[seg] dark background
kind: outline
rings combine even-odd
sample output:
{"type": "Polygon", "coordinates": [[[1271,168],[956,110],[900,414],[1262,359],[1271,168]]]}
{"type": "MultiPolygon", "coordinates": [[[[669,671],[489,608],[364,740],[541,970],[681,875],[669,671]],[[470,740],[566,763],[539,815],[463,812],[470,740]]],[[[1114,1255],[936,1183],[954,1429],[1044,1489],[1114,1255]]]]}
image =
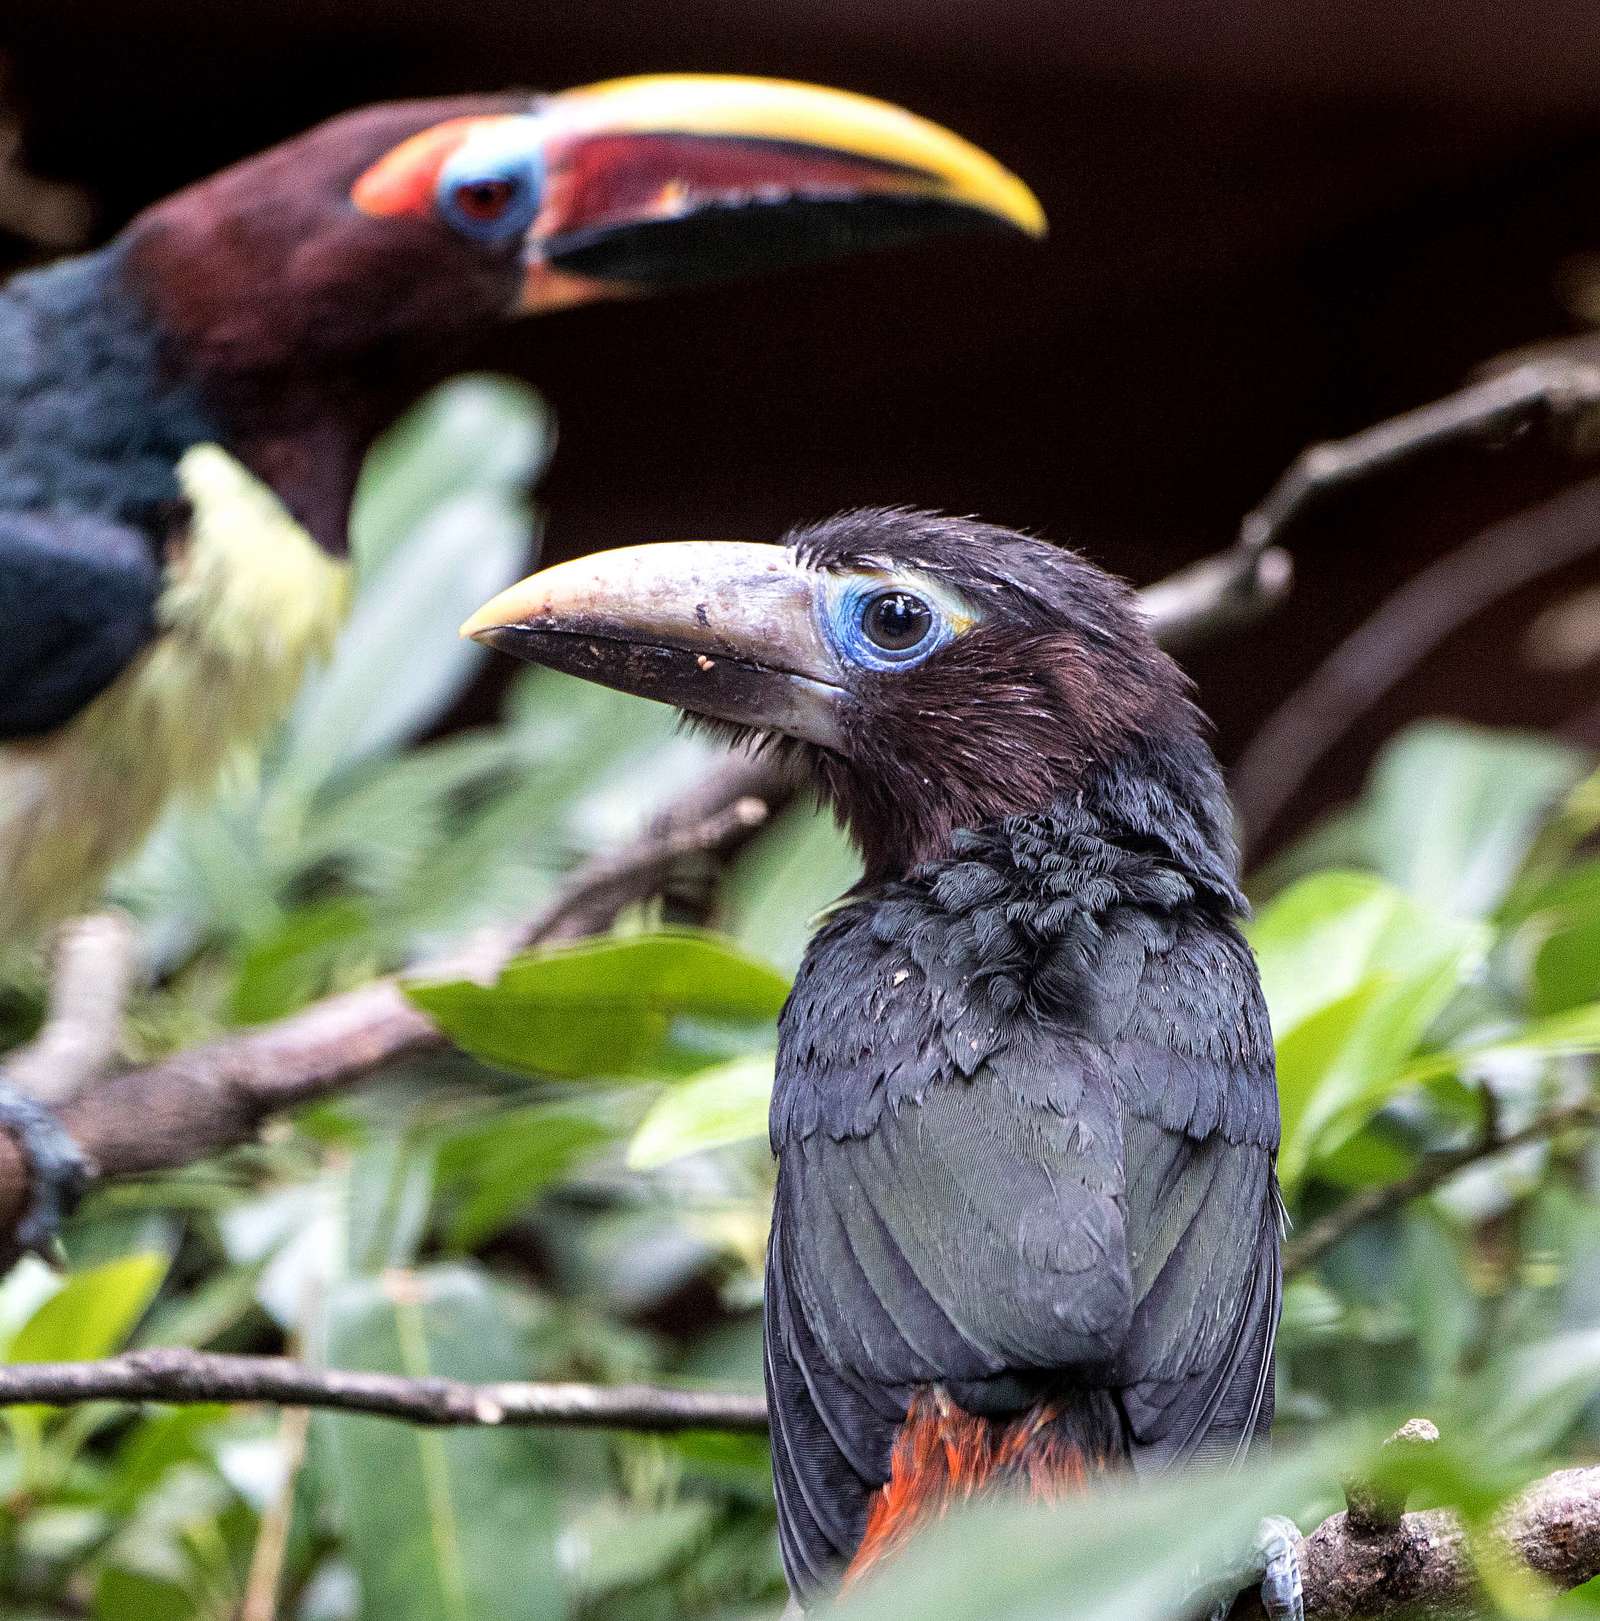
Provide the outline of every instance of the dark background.
{"type": "MultiPolygon", "coordinates": [[[[1600,248],[1600,9],[1591,5],[1248,0],[1081,0],[1061,5],[692,1],[611,6],[406,0],[231,1],[6,0],[0,44],[29,169],[87,189],[98,238],[151,198],[338,109],[377,98],[523,84],[556,87],[626,72],[685,69],[757,72],[816,79],[900,100],[988,147],[1036,187],[1054,224],[1047,246],[972,239],[669,302],[571,312],[498,337],[482,359],[534,379],[559,409],[563,441],[545,498],[552,555],[667,534],[776,536],[788,522],[859,502],[903,501],[967,511],[1069,540],[1141,583],[1219,545],[1298,448],[1446,391],[1501,350],[1579,328],[1566,296],[1572,256],[1600,248]]],[[[1236,758],[1266,714],[1407,575],[1585,471],[1537,435],[1497,454],[1449,453],[1333,504],[1294,533],[1300,588],[1275,619],[1191,660],[1226,757],[1236,758]]],[[[1428,712],[1539,726],[1600,743],[1596,666],[1530,670],[1523,632],[1542,605],[1600,577],[1592,559],[1511,597],[1463,627],[1325,760],[1280,831],[1355,785],[1375,746],[1407,718],[1428,712]]],[[[14,235],[0,240],[11,263],[28,251],[14,235]]]]}

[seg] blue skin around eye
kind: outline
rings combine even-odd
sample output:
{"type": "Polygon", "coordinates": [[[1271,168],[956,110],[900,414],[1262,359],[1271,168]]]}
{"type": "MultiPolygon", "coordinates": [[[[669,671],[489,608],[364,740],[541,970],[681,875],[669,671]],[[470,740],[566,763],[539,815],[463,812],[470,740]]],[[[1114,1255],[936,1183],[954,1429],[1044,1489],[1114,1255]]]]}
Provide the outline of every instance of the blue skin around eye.
{"type": "Polygon", "coordinates": [[[470,147],[442,167],[436,193],[441,214],[454,229],[475,240],[493,244],[523,234],[533,222],[540,208],[544,181],[543,164],[537,153],[524,150],[498,155],[473,151],[470,147]],[[509,182],[516,187],[516,194],[505,214],[492,221],[476,219],[462,212],[455,204],[455,195],[462,186],[487,182],[509,182]]]}
{"type": "Polygon", "coordinates": [[[927,606],[931,615],[929,633],[914,646],[901,650],[891,650],[880,647],[869,639],[862,625],[863,615],[873,600],[896,588],[875,584],[849,584],[827,607],[824,617],[826,634],[837,655],[864,668],[880,671],[901,670],[920,663],[951,639],[953,630],[939,605],[920,593],[907,591],[927,606]]]}

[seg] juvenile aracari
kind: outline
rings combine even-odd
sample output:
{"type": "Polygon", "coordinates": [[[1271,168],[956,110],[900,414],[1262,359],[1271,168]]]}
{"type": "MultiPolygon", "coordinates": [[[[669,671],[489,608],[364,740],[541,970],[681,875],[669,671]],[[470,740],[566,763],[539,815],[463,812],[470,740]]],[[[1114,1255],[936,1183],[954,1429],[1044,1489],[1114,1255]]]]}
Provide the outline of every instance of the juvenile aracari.
{"type": "MultiPolygon", "coordinates": [[[[997,527],[903,510],[866,510],[793,532],[783,546],[711,541],[627,547],[536,573],[479,611],[463,632],[521,658],[671,703],[719,731],[794,751],[861,848],[865,873],[814,936],[781,1019],[770,1137],[779,1168],[765,1283],[766,1372],[782,1559],[801,1605],[859,1578],[953,1500],[1009,1488],[1051,1500],[1108,1471],[1240,1459],[1269,1429],[1281,1284],[1273,1043],[1254,960],[1235,923],[1243,909],[1224,787],[1184,676],[1154,643],[1131,591],[1071,552],[997,527]]],[[[1300,1613],[1291,1537],[1274,1521],[1259,1550],[1271,1615],[1300,1613]]]]}
{"type": "MultiPolygon", "coordinates": [[[[501,320],[599,299],[622,298],[840,256],[855,249],[981,224],[1039,234],[1043,215],[1026,187],[985,154],[945,130],[878,101],[810,86],[745,78],[665,76],[619,80],[555,95],[510,94],[376,106],[343,116],[152,206],[103,250],[13,279],[0,295],[0,951],[30,941],[42,925],[91,900],[110,867],[138,844],[174,791],[210,784],[231,753],[256,741],[285,711],[309,662],[330,644],[346,607],[347,520],[359,467],[377,432],[460,363],[469,343],[501,320]]],[[[17,1236],[28,1246],[46,1236],[82,1167],[58,1127],[13,1090],[0,1088],[0,1123],[18,1135],[35,1171],[36,1199],[17,1236]]]]}

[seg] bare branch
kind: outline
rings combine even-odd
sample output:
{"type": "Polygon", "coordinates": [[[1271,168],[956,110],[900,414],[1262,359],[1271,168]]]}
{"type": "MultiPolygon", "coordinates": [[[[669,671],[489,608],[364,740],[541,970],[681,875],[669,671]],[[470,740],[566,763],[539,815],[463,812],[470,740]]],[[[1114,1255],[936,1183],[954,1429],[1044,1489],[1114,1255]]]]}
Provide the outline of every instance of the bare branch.
{"type": "Polygon", "coordinates": [[[765,1405],[761,1396],[638,1385],[599,1386],[579,1383],[506,1382],[474,1384],[443,1378],[413,1378],[384,1373],[313,1368],[286,1358],[224,1355],[179,1347],[130,1352],[98,1361],[0,1365],[0,1406],[42,1403],[64,1406],[99,1401],[181,1404],[260,1402],[374,1415],[429,1427],[530,1426],[625,1429],[659,1433],[696,1429],[762,1433],[766,1427],[765,1405]]]}
{"type": "MultiPolygon", "coordinates": [[[[86,1091],[61,1110],[64,1124],[106,1177],[180,1167],[251,1138],[265,1117],[353,1085],[383,1063],[446,1046],[445,1037],[407,1000],[397,976],[313,1004],[285,1019],[190,1049],[86,1091]]],[[[492,977],[518,951],[605,928],[627,904],[655,890],[681,857],[745,839],[767,812],[747,791],[752,776],[730,769],[717,777],[724,803],[697,789],[688,799],[700,816],[691,821],[668,812],[657,829],[620,852],[601,854],[579,868],[546,909],[520,928],[490,932],[450,959],[419,965],[411,977],[492,977]]],[[[26,1167],[11,1137],[0,1133],[0,1228],[15,1223],[29,1185],[26,1167]]]]}
{"type": "Polygon", "coordinates": [[[5,1058],[6,1080],[41,1104],[59,1105],[108,1072],[117,1055],[126,1003],[133,977],[135,938],[131,922],[123,913],[107,912],[76,918],[63,927],[57,942],[45,1023],[33,1041],[5,1058]]]}
{"type": "Polygon", "coordinates": [[[1286,528],[1321,497],[1413,460],[1427,452],[1465,440],[1501,437],[1524,428],[1541,416],[1567,423],[1600,405],[1600,368],[1569,355],[1547,354],[1475,383],[1441,399],[1379,423],[1345,439],[1312,445],[1299,455],[1256,508],[1242,521],[1237,549],[1259,556],[1273,546],[1286,528]]]}
{"type": "Polygon", "coordinates": [[[1587,1100],[1547,1112],[1517,1131],[1508,1134],[1488,1133],[1468,1147],[1426,1156],[1410,1174],[1394,1182],[1372,1186],[1353,1195],[1325,1215],[1312,1222],[1285,1245],[1283,1259],[1285,1276],[1305,1270],[1356,1227],[1434,1191],[1464,1168],[1502,1152],[1551,1137],[1570,1127],[1594,1124],[1600,1117],[1600,1106],[1587,1100]]]}
{"type": "MultiPolygon", "coordinates": [[[[199,1046],[115,1078],[66,1103],[63,1122],[106,1178],[176,1168],[250,1139],[266,1117],[356,1085],[383,1063],[443,1048],[447,1043],[430,1020],[408,1001],[396,976],[315,1003],[282,1020],[199,1046]]],[[[660,892],[687,858],[730,855],[798,791],[791,769],[769,755],[731,756],[669,806],[640,839],[620,850],[599,854],[575,871],[544,910],[523,927],[487,933],[447,960],[419,965],[408,977],[492,979],[519,950],[604,932],[627,906],[660,892]]],[[[1158,637],[1179,626],[1191,637],[1238,622],[1239,589],[1228,569],[1192,570],[1156,589],[1150,604],[1158,637]]],[[[0,1132],[0,1229],[15,1222],[27,1188],[27,1170],[11,1138],[0,1132]]]]}
{"type": "MultiPolygon", "coordinates": [[[[1333,1515],[1297,1545],[1308,1617],[1337,1621],[1378,1621],[1382,1617],[1425,1616],[1432,1621],[1463,1621],[1484,1614],[1486,1608],[1467,1534],[1459,1519],[1447,1509],[1405,1514],[1394,1528],[1358,1529],[1345,1512],[1333,1515]]],[[[1478,1556],[1515,1558],[1560,1588],[1575,1587],[1600,1573],[1600,1468],[1564,1469],[1536,1483],[1502,1511],[1488,1544],[1478,1556]]],[[[1258,1598],[1251,1594],[1234,1606],[1232,1616],[1253,1621],[1263,1613],[1258,1598]]]]}
{"type": "MultiPolygon", "coordinates": [[[[426,1427],[522,1426],[613,1428],[655,1433],[702,1429],[761,1434],[767,1425],[761,1396],[651,1386],[518,1382],[474,1384],[447,1379],[312,1368],[291,1360],[163,1348],[125,1353],[101,1361],[0,1365],[0,1407],[31,1404],[72,1405],[99,1401],[160,1404],[261,1403],[377,1416],[426,1427]]],[[[1358,1494],[1349,1511],[1332,1516],[1298,1544],[1308,1617],[1470,1616],[1481,1603],[1473,1558],[1461,1523],[1447,1510],[1405,1514],[1399,1502],[1369,1502],[1358,1494]]],[[[1488,1553],[1514,1556],[1561,1587],[1572,1587],[1600,1573],[1600,1468],[1564,1470],[1536,1483],[1501,1512],[1488,1553]]],[[[1390,1443],[1422,1446],[1438,1434],[1426,1421],[1412,1421],[1390,1443]]],[[[1235,1617],[1259,1617],[1259,1602],[1252,1593],[1234,1605],[1235,1617]]]]}
{"type": "Polygon", "coordinates": [[[1595,517],[1596,483],[1591,480],[1488,529],[1460,548],[1435,561],[1397,590],[1268,718],[1229,779],[1241,823],[1256,840],[1272,825],[1317,764],[1373,704],[1411,672],[1455,630],[1510,593],[1593,552],[1600,544],[1600,526],[1595,517]]]}

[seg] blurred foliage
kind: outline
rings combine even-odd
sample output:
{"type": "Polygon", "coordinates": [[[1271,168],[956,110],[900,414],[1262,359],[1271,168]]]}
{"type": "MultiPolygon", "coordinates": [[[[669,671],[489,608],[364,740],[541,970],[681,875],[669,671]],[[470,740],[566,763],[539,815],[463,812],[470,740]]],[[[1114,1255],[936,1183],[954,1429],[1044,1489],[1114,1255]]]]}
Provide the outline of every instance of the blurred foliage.
{"type": "MultiPolygon", "coordinates": [[[[753,844],[725,883],[715,933],[673,930],[642,909],[606,940],[532,953],[490,985],[429,982],[411,988],[461,1050],[391,1070],[359,1094],[308,1110],[259,1145],[173,1176],[101,1189],[70,1228],[67,1277],[27,1262],[0,1285],[0,1354],[12,1359],[94,1356],[126,1344],[284,1351],[343,1365],[474,1378],[638,1378],[758,1389],[760,1267],[773,1170],[764,1140],[774,1018],[815,914],[855,878],[854,857],[826,819],[800,809],[753,844]]],[[[153,1055],[293,1008],[537,906],[575,861],[633,831],[708,758],[663,709],[539,672],[517,677],[498,725],[435,735],[481,655],[454,635],[464,613],[521,570],[550,425],[536,399],[511,383],[471,378],[442,391],[380,447],[362,487],[355,537],[363,582],[352,631],[258,768],[241,766],[215,800],[176,811],[116,887],[150,940],[151,984],[131,1012],[134,1055],[153,1055]]],[[[416,1431],[372,1419],[223,1410],[10,1410],[0,1446],[0,1614],[11,1617],[456,1621],[568,1615],[589,1621],[777,1613],[782,1597],[764,1445],[745,1437],[416,1431]]],[[[924,1553],[845,1608],[877,1617],[1159,1616],[1242,1545],[1265,1510],[1316,1520],[1388,1425],[1416,1411],[1439,1420],[1446,1442],[1411,1468],[1422,1497],[1459,1504],[1475,1524],[1532,1474],[1600,1447],[1600,1167],[1588,1136],[1569,1129],[1480,1160],[1433,1193],[1364,1221],[1288,1288],[1281,1344],[1278,1459],[1215,1483],[1178,1480],[1070,1505],[1050,1525],[996,1508],[940,1529],[924,1553]]],[[[1286,1199],[1300,1224],[1411,1174],[1427,1155],[1515,1132],[1590,1095],[1600,1031],[1600,784],[1586,759],[1543,741],[1430,724],[1387,750],[1364,797],[1256,878],[1253,929],[1280,1046],[1286,1199]]],[[[1506,1614],[1551,1614],[1546,1594],[1498,1578],[1494,1598],[1506,1614]]],[[[37,985],[0,999],[8,1039],[37,1019],[37,985]]]]}

